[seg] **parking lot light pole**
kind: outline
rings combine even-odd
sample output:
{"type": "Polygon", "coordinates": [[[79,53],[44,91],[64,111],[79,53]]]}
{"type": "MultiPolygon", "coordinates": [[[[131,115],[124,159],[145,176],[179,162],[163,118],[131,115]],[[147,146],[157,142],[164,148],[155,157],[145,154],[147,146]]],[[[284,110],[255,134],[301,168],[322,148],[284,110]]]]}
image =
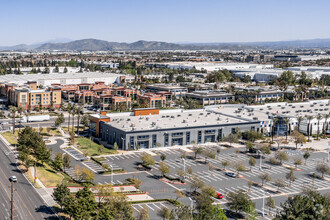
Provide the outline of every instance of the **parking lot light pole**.
{"type": "Polygon", "coordinates": [[[185,160],[186,159],[182,158],[183,159],[183,163],[184,167],[183,166],[184,176],[185,176],[186,169],[185,160]]]}
{"type": "Polygon", "coordinates": [[[262,170],[262,157],[261,152],[262,151],[258,150],[260,157],[260,159],[259,170],[262,170]]]}
{"type": "Polygon", "coordinates": [[[264,218],[264,210],[265,196],[265,192],[263,189],[263,194],[262,207],[262,215],[264,218]]]}
{"type": "Polygon", "coordinates": [[[330,162],[330,140],[328,143],[328,155],[327,162],[330,162]]]}
{"type": "Polygon", "coordinates": [[[113,184],[113,167],[110,163],[109,165],[111,168],[111,184],[113,184]]]}
{"type": "Polygon", "coordinates": [[[191,216],[193,213],[193,203],[194,201],[190,198],[192,197],[188,197],[191,202],[191,206],[190,204],[191,208],[190,206],[191,210],[191,216]]]}

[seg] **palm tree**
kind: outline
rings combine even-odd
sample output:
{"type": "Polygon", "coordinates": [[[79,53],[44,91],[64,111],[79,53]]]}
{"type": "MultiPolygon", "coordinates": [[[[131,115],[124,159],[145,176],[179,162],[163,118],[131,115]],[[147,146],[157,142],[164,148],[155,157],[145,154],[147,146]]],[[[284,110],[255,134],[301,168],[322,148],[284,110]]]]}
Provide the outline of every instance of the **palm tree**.
{"type": "Polygon", "coordinates": [[[303,120],[303,117],[302,116],[298,116],[297,118],[298,126],[298,132],[300,129],[300,125],[303,120]]]}
{"type": "Polygon", "coordinates": [[[15,119],[17,108],[14,106],[9,106],[9,110],[11,114],[12,118],[13,130],[13,134],[15,134],[15,119]]]}
{"type": "Polygon", "coordinates": [[[73,120],[72,125],[72,132],[74,132],[74,117],[76,113],[76,109],[77,110],[74,104],[72,107],[72,113],[71,111],[72,117],[72,122],[73,120]]]}
{"type": "Polygon", "coordinates": [[[275,124],[277,123],[278,119],[277,118],[273,118],[272,123],[272,132],[271,130],[272,134],[271,132],[272,136],[272,141],[273,143],[273,139],[275,130],[275,124]]]}
{"type": "Polygon", "coordinates": [[[322,120],[322,115],[320,114],[319,113],[316,117],[317,121],[318,121],[317,126],[317,141],[319,138],[319,130],[320,132],[319,125],[321,118],[322,120]]]}
{"type": "Polygon", "coordinates": [[[328,129],[327,123],[328,117],[329,119],[330,114],[326,114],[322,117],[325,119],[323,127],[323,134],[325,137],[326,133],[327,129],[328,129]]]}
{"type": "Polygon", "coordinates": [[[77,109],[78,120],[77,118],[78,121],[77,122],[77,134],[79,135],[80,120],[81,110],[82,112],[82,107],[79,105],[77,109]]]}
{"type": "Polygon", "coordinates": [[[69,114],[68,123],[68,129],[69,131],[70,121],[70,115],[72,111],[72,107],[70,103],[69,103],[67,107],[67,110],[69,114]]]}
{"type": "MultiPolygon", "coordinates": [[[[23,112],[23,108],[24,107],[21,106],[17,107],[17,112],[19,113],[20,119],[23,112]]],[[[20,130],[20,125],[19,128],[19,133],[21,129],[20,130]]]]}
{"type": "Polygon", "coordinates": [[[311,119],[312,121],[314,117],[310,115],[308,116],[306,116],[306,118],[308,121],[307,133],[308,135],[308,141],[310,141],[310,137],[311,131],[312,130],[311,127],[311,119]]]}

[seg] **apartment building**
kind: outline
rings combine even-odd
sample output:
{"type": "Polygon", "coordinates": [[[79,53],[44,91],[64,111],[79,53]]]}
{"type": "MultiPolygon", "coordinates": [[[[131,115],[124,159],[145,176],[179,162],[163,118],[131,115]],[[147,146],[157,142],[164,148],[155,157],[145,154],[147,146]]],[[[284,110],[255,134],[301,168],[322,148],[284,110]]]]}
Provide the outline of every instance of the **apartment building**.
{"type": "Polygon", "coordinates": [[[138,99],[143,99],[147,101],[149,108],[165,108],[166,106],[166,99],[167,99],[165,95],[150,93],[146,93],[142,95],[138,95],[138,99]]]}
{"type": "MultiPolygon", "coordinates": [[[[18,87],[12,87],[8,92],[8,104],[13,105],[19,107],[23,107],[24,110],[32,110],[42,108],[48,109],[49,108],[61,108],[61,87],[49,87],[45,89],[38,89],[37,82],[33,81],[29,81],[25,86],[18,87]]],[[[11,87],[12,85],[8,86],[11,87]]]]}

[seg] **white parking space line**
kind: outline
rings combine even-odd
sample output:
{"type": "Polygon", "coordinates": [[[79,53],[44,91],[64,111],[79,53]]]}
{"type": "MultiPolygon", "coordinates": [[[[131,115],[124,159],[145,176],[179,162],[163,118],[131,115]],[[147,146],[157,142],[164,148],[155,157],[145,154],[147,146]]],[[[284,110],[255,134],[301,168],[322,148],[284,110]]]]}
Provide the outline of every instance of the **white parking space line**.
{"type": "Polygon", "coordinates": [[[141,212],[136,208],[134,207],[136,206],[133,206],[134,210],[139,213],[141,212]]]}
{"type": "Polygon", "coordinates": [[[147,204],[145,204],[147,207],[153,211],[155,210],[147,204]]]}
{"type": "Polygon", "coordinates": [[[158,209],[159,209],[161,208],[154,203],[151,204],[156,207],[158,209]]]}

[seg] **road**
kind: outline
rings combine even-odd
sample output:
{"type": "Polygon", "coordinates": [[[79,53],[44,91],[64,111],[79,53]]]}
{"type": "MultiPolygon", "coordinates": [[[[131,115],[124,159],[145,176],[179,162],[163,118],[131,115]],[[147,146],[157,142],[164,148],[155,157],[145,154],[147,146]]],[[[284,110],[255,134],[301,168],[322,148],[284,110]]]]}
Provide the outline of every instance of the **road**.
{"type": "Polygon", "coordinates": [[[15,190],[14,193],[14,220],[28,220],[51,219],[58,219],[54,213],[51,210],[45,203],[30,183],[16,167],[15,159],[13,154],[8,152],[10,151],[8,149],[0,139],[0,206],[0,213],[1,219],[10,219],[10,197],[11,193],[10,184],[8,178],[13,175],[16,175],[18,180],[14,185],[15,190]]]}

